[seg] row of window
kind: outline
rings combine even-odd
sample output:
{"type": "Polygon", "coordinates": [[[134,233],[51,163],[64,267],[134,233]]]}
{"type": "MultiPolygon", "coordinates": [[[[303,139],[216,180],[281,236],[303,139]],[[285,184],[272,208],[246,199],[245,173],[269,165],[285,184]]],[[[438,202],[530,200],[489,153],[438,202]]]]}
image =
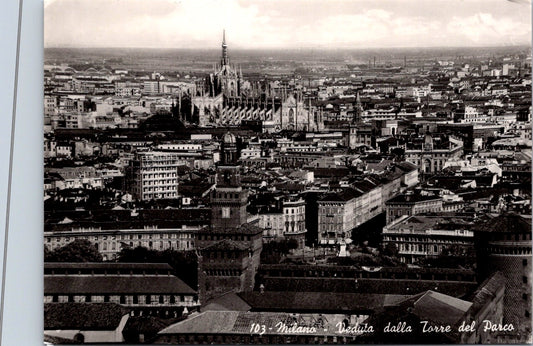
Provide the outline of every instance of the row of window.
{"type": "MultiPolygon", "coordinates": [[[[116,251],[119,245],[121,249],[124,245],[131,247],[142,246],[161,250],[170,249],[181,249],[183,248],[187,250],[192,248],[192,241],[180,242],[176,241],[172,242],[170,241],[166,242],[160,241],[155,243],[151,241],[147,242],[145,241],[131,242],[127,243],[121,242],[120,245],[116,242],[107,242],[95,243],[94,245],[97,250],[106,251],[116,251]]],[[[53,247],[61,246],[70,241],[61,241],[61,238],[57,238],[57,246],[53,247]]]]}
{"type": "Polygon", "coordinates": [[[305,207],[301,207],[297,208],[286,208],[284,211],[285,214],[295,214],[295,209],[296,211],[296,213],[303,214],[301,213],[305,213],[305,207]]]}
{"type": "Polygon", "coordinates": [[[388,236],[384,238],[384,241],[400,242],[417,243],[428,243],[451,244],[465,244],[472,243],[467,241],[462,241],[458,239],[434,239],[430,237],[425,237],[421,238],[415,237],[393,237],[388,236]]]}
{"type": "Polygon", "coordinates": [[[213,198],[217,198],[222,199],[222,198],[227,199],[238,199],[239,197],[239,193],[231,193],[223,192],[225,193],[219,192],[214,192],[213,194],[213,198]]]}
{"type": "Polygon", "coordinates": [[[136,172],[143,175],[141,176],[146,179],[147,178],[154,178],[161,177],[159,178],[172,177],[177,177],[176,167],[146,167],[146,166],[142,168],[142,172],[136,172]]]}
{"type": "Polygon", "coordinates": [[[531,233],[506,233],[502,234],[495,234],[489,238],[492,240],[512,240],[516,241],[523,240],[531,240],[531,233]]]}
{"type": "Polygon", "coordinates": [[[405,251],[413,251],[422,252],[430,254],[438,254],[441,252],[442,248],[436,245],[430,246],[432,245],[414,244],[399,244],[398,247],[400,252],[405,251]]]}
{"type": "Polygon", "coordinates": [[[145,193],[142,195],[142,199],[145,200],[157,198],[170,198],[177,197],[177,193],[175,192],[172,192],[168,193],[145,193]]]}
{"type": "MultiPolygon", "coordinates": [[[[205,234],[201,234],[197,236],[199,240],[221,240],[228,239],[228,235],[213,235],[205,234]]],[[[230,239],[235,240],[239,240],[244,241],[244,240],[248,241],[252,238],[248,235],[232,235],[230,239]]]]}
{"type": "MultiPolygon", "coordinates": [[[[78,239],[82,239],[98,241],[99,239],[104,240],[121,240],[144,239],[192,239],[192,233],[178,233],[180,234],[172,233],[173,234],[165,233],[162,234],[158,233],[156,234],[129,234],[118,235],[88,236],[84,236],[70,237],[57,237],[56,240],[58,242],[64,241],[68,242],[72,240],[78,239]]],[[[52,240],[52,237],[47,237],[46,240],[49,244],[52,240]]]]}
{"type": "Polygon", "coordinates": [[[193,302],[195,298],[191,296],[175,295],[102,295],[53,295],[45,297],[45,302],[57,302],[61,303],[68,302],[112,302],[122,304],[140,304],[140,302],[146,304],[175,304],[179,302],[193,302]]]}
{"type": "Polygon", "coordinates": [[[177,180],[175,179],[158,179],[156,180],[144,180],[143,182],[143,186],[151,186],[151,185],[155,186],[167,184],[177,184],[177,180]]]}

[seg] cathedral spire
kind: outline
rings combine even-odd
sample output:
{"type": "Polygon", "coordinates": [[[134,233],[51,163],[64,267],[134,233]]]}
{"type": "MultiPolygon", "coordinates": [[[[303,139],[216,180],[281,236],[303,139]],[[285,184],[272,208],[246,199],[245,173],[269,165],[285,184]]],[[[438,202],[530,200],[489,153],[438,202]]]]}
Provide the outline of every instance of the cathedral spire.
{"type": "Polygon", "coordinates": [[[356,98],[354,113],[354,116],[352,120],[352,123],[357,123],[361,121],[361,117],[363,112],[363,109],[360,97],[359,91],[357,91],[356,98]]]}
{"type": "Polygon", "coordinates": [[[222,54],[221,65],[224,66],[229,64],[229,62],[227,54],[227,46],[225,36],[225,28],[223,31],[222,50],[222,54]]]}

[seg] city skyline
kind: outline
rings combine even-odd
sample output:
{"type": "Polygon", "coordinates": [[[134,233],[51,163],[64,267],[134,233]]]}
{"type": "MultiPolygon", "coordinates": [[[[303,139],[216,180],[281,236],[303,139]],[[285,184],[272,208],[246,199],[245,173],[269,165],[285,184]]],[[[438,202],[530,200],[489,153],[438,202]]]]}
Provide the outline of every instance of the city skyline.
{"type": "Polygon", "coordinates": [[[531,44],[531,14],[529,1],[446,1],[426,2],[415,0],[385,1],[377,3],[366,1],[335,0],[327,3],[277,0],[268,2],[256,1],[233,1],[215,2],[211,0],[191,1],[152,1],[148,3],[136,0],[100,1],[85,2],[77,0],[45,1],[44,31],[45,47],[91,48],[96,47],[139,48],[202,48],[218,46],[222,30],[226,29],[228,43],[235,49],[332,48],[370,48],[461,47],[518,46],[531,44]]]}

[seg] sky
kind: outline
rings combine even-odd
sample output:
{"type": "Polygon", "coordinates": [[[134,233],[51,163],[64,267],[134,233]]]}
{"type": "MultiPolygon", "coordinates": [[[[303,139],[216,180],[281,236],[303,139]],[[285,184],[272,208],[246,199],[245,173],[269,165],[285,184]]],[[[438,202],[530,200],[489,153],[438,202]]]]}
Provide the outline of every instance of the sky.
{"type": "Polygon", "coordinates": [[[253,0],[45,0],[44,27],[44,47],[134,47],[157,48],[219,48],[223,29],[225,29],[228,47],[240,49],[269,48],[353,48],[502,46],[531,44],[531,0],[253,0]]]}

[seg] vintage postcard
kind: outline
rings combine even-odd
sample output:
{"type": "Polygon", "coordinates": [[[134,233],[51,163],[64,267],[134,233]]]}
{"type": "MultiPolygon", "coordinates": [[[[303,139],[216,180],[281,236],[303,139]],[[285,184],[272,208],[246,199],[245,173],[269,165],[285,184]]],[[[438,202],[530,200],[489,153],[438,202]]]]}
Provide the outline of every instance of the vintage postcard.
{"type": "Polygon", "coordinates": [[[198,0],[58,0],[44,2],[44,340],[50,344],[94,343],[215,344],[355,344],[420,344],[531,343],[531,152],[531,5],[530,1],[314,0],[198,0]]]}

